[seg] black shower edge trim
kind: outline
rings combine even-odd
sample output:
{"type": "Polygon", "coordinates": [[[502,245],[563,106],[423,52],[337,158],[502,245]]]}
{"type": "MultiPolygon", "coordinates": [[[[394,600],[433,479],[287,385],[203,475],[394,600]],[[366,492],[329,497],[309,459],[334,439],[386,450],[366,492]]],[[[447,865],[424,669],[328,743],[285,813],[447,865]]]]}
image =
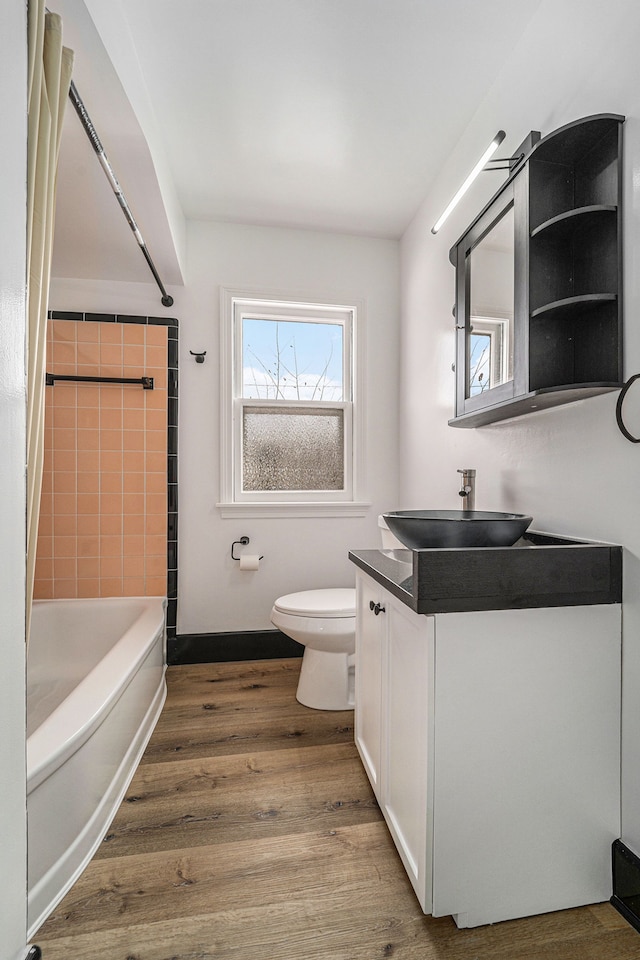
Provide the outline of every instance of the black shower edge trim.
{"type": "Polygon", "coordinates": [[[122,314],[111,314],[92,312],[48,310],[48,319],[55,320],[70,320],[80,322],[103,322],[130,323],[144,325],[161,325],[176,329],[179,325],[178,318],[168,318],[122,314]]]}

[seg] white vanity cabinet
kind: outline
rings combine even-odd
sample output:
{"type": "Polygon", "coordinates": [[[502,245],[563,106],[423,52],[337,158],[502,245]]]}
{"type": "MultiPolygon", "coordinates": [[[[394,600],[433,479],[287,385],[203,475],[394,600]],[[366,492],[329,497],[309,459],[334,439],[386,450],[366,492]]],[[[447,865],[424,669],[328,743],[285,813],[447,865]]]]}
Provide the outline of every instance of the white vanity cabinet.
{"type": "Polygon", "coordinates": [[[620,740],[620,604],[419,615],[368,575],[357,571],[356,690],[355,737],[360,756],[423,911],[437,916],[453,915],[458,926],[471,926],[607,900],[611,894],[611,844],[620,834],[619,762],[620,740]]]}

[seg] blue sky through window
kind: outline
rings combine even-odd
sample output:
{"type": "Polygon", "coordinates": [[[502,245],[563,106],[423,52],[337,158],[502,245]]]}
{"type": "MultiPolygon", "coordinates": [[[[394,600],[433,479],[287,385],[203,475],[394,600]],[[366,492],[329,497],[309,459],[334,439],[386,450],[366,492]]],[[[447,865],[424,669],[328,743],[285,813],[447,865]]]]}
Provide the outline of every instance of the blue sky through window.
{"type": "Polygon", "coordinates": [[[489,334],[481,333],[472,333],[470,338],[469,377],[469,396],[471,397],[486,390],[491,388],[490,376],[491,372],[491,338],[489,334]]]}
{"type": "Polygon", "coordinates": [[[265,399],[341,401],[343,397],[343,325],[335,323],[256,319],[244,317],[242,323],[243,397],[249,399],[265,399]]]}

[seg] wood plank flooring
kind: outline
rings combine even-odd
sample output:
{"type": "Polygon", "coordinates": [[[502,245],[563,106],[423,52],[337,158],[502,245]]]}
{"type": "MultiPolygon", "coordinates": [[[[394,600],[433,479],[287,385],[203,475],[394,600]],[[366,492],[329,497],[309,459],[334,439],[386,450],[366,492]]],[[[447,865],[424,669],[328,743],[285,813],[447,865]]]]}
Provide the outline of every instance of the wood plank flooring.
{"type": "Polygon", "coordinates": [[[355,960],[392,957],[396,960],[640,960],[640,937],[608,903],[469,930],[458,930],[450,918],[435,919],[422,915],[363,771],[353,741],[353,714],[312,711],[295,702],[299,659],[169,667],[167,703],[125,799],[95,859],[34,938],[47,960],[355,960]]]}

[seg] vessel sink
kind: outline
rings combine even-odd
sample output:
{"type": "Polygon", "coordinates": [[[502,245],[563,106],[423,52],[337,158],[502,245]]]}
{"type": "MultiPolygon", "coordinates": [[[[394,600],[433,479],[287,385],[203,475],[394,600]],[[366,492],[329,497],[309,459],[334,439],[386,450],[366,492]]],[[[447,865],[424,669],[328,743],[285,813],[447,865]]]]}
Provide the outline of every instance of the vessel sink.
{"type": "Polygon", "coordinates": [[[435,510],[405,510],[385,513],[383,518],[395,536],[410,549],[468,547],[501,547],[513,545],[524,533],[532,521],[532,517],[519,514],[485,511],[435,510]]]}

